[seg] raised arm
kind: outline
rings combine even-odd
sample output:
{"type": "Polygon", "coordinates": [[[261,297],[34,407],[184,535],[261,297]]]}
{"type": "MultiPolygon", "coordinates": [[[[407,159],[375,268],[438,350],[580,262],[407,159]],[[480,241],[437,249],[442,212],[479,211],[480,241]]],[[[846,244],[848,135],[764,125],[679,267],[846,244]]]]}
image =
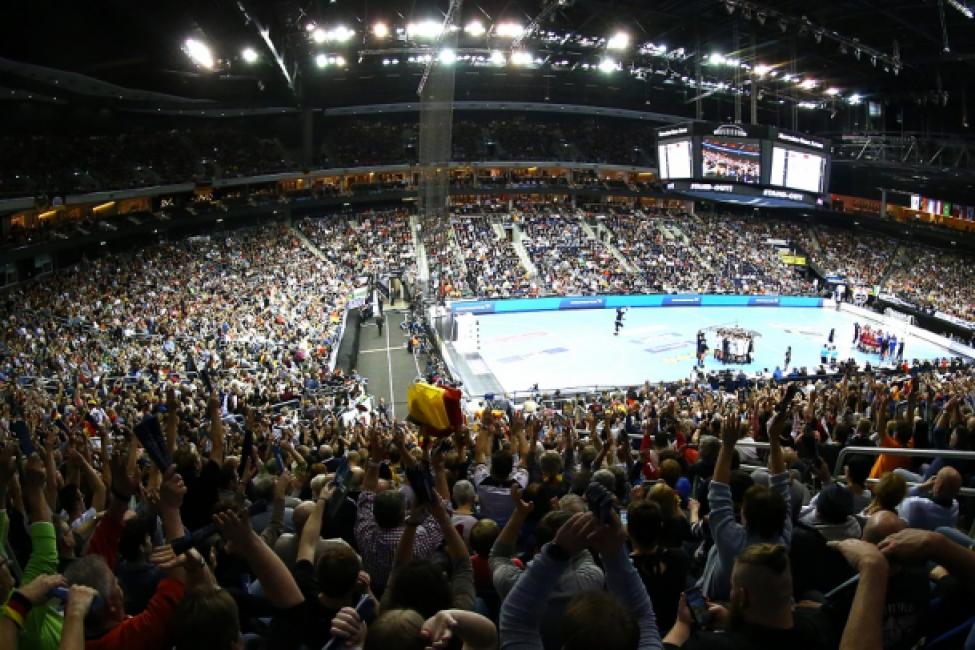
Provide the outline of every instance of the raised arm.
{"type": "Polygon", "coordinates": [[[721,432],[722,445],[716,463],[713,475],[713,480],[726,485],[730,483],[732,462],[736,444],[739,438],[741,424],[737,412],[725,417],[722,423],[721,432]]]}
{"type": "Polygon", "coordinates": [[[299,542],[296,559],[300,561],[304,560],[314,564],[317,544],[320,537],[325,508],[332,493],[331,489],[323,487],[316,500],[314,508],[310,514],[302,530],[299,542]]]}
{"type": "Polygon", "coordinates": [[[224,458],[224,452],[225,430],[221,415],[221,402],[215,392],[210,395],[208,403],[208,412],[210,419],[210,435],[212,442],[212,447],[210,457],[211,460],[222,466],[224,458]]]}
{"type": "Polygon", "coordinates": [[[168,413],[165,422],[165,433],[168,452],[170,456],[176,451],[178,430],[179,426],[179,404],[175,395],[175,388],[171,386],[166,390],[166,405],[168,413]]]}
{"type": "Polygon", "coordinates": [[[595,521],[590,513],[576,513],[559,529],[553,542],[545,546],[514,586],[503,602],[500,615],[501,647],[507,650],[539,650],[543,648],[539,625],[543,609],[538,604],[546,602],[562,575],[570,566],[570,558],[585,548],[588,536],[593,530],[595,521]]]}
{"type": "MultiPolygon", "coordinates": [[[[288,609],[303,602],[304,598],[292,574],[280,558],[257,534],[251,526],[247,516],[240,517],[231,510],[214,516],[214,520],[227,540],[232,542],[234,550],[245,560],[255,576],[259,581],[264,592],[273,605],[279,609],[288,609]]],[[[310,516],[301,537],[313,522],[310,516]]],[[[312,555],[312,562],[314,557],[314,545],[312,555]]],[[[315,511],[319,510],[318,503],[315,511]]]]}
{"type": "Polygon", "coordinates": [[[937,532],[914,529],[905,529],[884,539],[878,547],[887,559],[913,563],[934,562],[943,567],[958,580],[959,585],[971,592],[975,592],[975,551],[960,545],[937,532]]]}
{"type": "Polygon", "coordinates": [[[107,490],[105,485],[99,472],[95,470],[85,457],[75,449],[71,448],[68,452],[68,458],[80,468],[83,475],[93,493],[91,505],[98,513],[105,509],[107,498],[107,490]]]}
{"type": "Polygon", "coordinates": [[[65,607],[61,639],[57,650],[84,650],[86,641],[84,626],[84,621],[94,600],[97,595],[97,591],[84,585],[74,585],[70,587],[65,607]]]}
{"type": "Polygon", "coordinates": [[[840,650],[883,650],[883,623],[889,571],[888,563],[877,547],[862,540],[849,539],[838,542],[829,542],[829,545],[840,552],[853,568],[859,572],[859,582],[839,646],[840,650]]]}
{"type": "Polygon", "coordinates": [[[768,427],[769,439],[769,448],[768,467],[769,471],[772,476],[785,472],[785,462],[782,447],[782,436],[786,433],[791,421],[788,410],[784,410],[780,412],[776,410],[773,415],[768,427]]]}

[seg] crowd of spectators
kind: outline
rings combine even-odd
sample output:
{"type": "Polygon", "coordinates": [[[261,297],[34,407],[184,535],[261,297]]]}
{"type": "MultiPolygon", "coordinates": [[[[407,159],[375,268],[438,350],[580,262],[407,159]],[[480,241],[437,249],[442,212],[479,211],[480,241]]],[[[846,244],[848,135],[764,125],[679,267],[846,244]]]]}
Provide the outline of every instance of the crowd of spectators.
{"type": "Polygon", "coordinates": [[[610,211],[603,222],[605,226],[612,234],[612,243],[637,270],[638,274],[634,279],[634,290],[646,293],[673,293],[690,290],[704,283],[703,265],[699,261],[696,252],[681,234],[680,223],[685,216],[672,217],[666,213],[653,211],[634,211],[621,209],[610,211]]]}
{"type": "MultiPolygon", "coordinates": [[[[330,369],[345,306],[360,276],[412,267],[414,240],[407,211],[394,210],[303,220],[296,225],[321,251],[319,258],[287,226],[273,225],[147,246],[129,255],[109,255],[5,293],[0,357],[0,648],[203,650],[320,648],[334,639],[338,648],[604,649],[697,648],[912,648],[923,643],[957,648],[974,642],[975,552],[970,530],[975,513],[962,488],[975,488],[975,461],[938,452],[975,449],[975,371],[955,361],[906,366],[894,376],[848,370],[831,377],[796,377],[792,391],[771,382],[712,377],[570,398],[537,394],[519,405],[502,398],[464,404],[467,426],[434,440],[428,430],[392,419],[384,404],[368,400],[365,379],[330,369]],[[915,450],[915,456],[843,452],[849,446],[915,450]]],[[[646,279],[666,285],[679,275],[648,270],[653,255],[705,255],[733,279],[708,290],[805,291],[780,269],[768,239],[802,241],[801,227],[721,216],[651,215],[608,209],[605,214],[517,213],[525,244],[549,290],[570,294],[631,290],[633,280],[597,235],[601,223],[646,279]]],[[[417,233],[438,273],[448,272],[452,289],[481,293],[494,274],[518,271],[516,252],[482,216],[457,215],[417,233]]]]}
{"type": "Polygon", "coordinates": [[[584,295],[627,292],[632,278],[609,248],[586,232],[582,219],[575,215],[543,211],[526,214],[521,226],[524,234],[522,241],[539,275],[540,284],[550,293],[565,295],[584,295]]]}
{"type": "Polygon", "coordinates": [[[918,246],[910,249],[909,254],[901,255],[895,262],[884,288],[906,301],[926,311],[939,311],[975,324],[975,272],[971,258],[926,247],[918,246]]]}
{"type": "Polygon", "coordinates": [[[452,223],[457,242],[463,254],[467,273],[468,283],[478,297],[490,298],[530,297],[539,294],[538,287],[533,283],[512,244],[506,237],[498,237],[488,217],[467,217],[453,216],[452,223]]]}
{"type": "Polygon", "coordinates": [[[244,398],[272,404],[295,399],[306,388],[316,389],[345,380],[330,373],[329,362],[355,274],[352,270],[316,258],[302,246],[289,229],[275,226],[155,245],[126,256],[108,256],[85,262],[73,272],[57,275],[10,290],[3,298],[9,318],[3,323],[0,381],[29,378],[35,383],[63,390],[78,380],[104,382],[111,388],[139,382],[186,378],[175,366],[191,362],[225,376],[244,398]]]}
{"type": "Polygon", "coordinates": [[[74,136],[57,135],[5,136],[0,139],[0,196],[59,195],[114,189],[143,187],[166,183],[183,183],[203,178],[234,177],[295,169],[276,140],[261,138],[230,129],[198,129],[106,135],[74,136]]]}
{"type": "MultiPolygon", "coordinates": [[[[973,486],[972,460],[943,456],[843,455],[842,473],[831,471],[846,446],[970,451],[975,430],[975,374],[960,364],[914,367],[908,377],[851,373],[784,386],[690,382],[563,399],[539,394],[519,405],[500,399],[466,404],[467,426],[434,439],[431,431],[391,419],[381,404],[345,424],[315,411],[270,411],[229,376],[213,374],[211,391],[176,354],[165,382],[147,372],[120,384],[77,367],[60,369],[71,387],[56,392],[19,384],[17,369],[0,402],[0,594],[0,647],[16,648],[230,650],[238,648],[406,648],[622,650],[661,648],[864,648],[961,647],[972,640],[975,551],[966,530],[974,514],[961,489],[973,486]]],[[[268,295],[277,296],[277,266],[243,265],[270,284],[268,295]]],[[[237,350],[223,355],[223,365],[245,365],[237,350]]],[[[178,327],[179,314],[169,314],[154,327],[178,327]]],[[[266,233],[283,254],[290,238],[266,233]]]]}
{"type": "Polygon", "coordinates": [[[404,210],[359,212],[353,219],[344,214],[321,218],[305,218],[296,225],[322,252],[334,262],[341,265],[350,275],[382,274],[391,272],[412,275],[416,269],[416,256],[411,229],[409,212],[404,210]]]}
{"type": "Polygon", "coordinates": [[[814,233],[821,250],[814,256],[827,276],[838,276],[855,286],[875,287],[880,284],[891,265],[898,247],[897,241],[891,238],[822,227],[816,227],[814,233]]]}
{"type": "MultiPolygon", "coordinates": [[[[502,160],[509,161],[556,161],[604,163],[626,165],[650,166],[654,158],[654,133],[649,126],[595,118],[564,118],[521,116],[477,119],[455,114],[452,126],[452,159],[458,161],[502,160]]],[[[381,115],[381,119],[366,117],[347,118],[328,124],[321,146],[321,163],[327,167],[347,167],[374,165],[417,163],[419,154],[419,126],[416,122],[390,120],[381,115]]]]}
{"type": "Polygon", "coordinates": [[[769,240],[801,241],[803,234],[801,227],[791,222],[760,219],[748,219],[722,213],[700,214],[682,223],[690,239],[691,247],[697,251],[703,264],[710,267],[705,286],[709,293],[741,293],[795,295],[806,295],[815,292],[814,285],[798,269],[784,263],[778,254],[777,246],[769,240]]]}

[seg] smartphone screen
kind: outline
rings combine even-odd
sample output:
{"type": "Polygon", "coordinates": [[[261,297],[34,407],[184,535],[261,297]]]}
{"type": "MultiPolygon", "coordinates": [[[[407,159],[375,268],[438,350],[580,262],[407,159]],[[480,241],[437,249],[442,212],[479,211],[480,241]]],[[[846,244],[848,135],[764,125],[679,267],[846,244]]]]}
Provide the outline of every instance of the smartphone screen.
{"type": "Polygon", "coordinates": [[[691,613],[697,625],[702,626],[707,624],[710,616],[707,603],[700,587],[692,587],[684,592],[685,598],[691,613]]]}

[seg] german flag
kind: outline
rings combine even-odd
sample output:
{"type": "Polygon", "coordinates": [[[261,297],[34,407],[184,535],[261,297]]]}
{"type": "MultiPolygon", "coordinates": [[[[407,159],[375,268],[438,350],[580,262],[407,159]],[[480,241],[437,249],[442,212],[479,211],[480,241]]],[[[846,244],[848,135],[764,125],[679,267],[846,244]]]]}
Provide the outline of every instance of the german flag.
{"type": "Polygon", "coordinates": [[[98,435],[98,427],[96,422],[91,414],[86,414],[83,423],[83,428],[84,432],[88,437],[92,437],[98,435]]]}
{"type": "Polygon", "coordinates": [[[410,421],[428,428],[429,432],[434,435],[445,436],[460,430],[464,423],[464,417],[461,410],[461,391],[455,388],[444,388],[421,382],[417,382],[408,388],[407,401],[410,421]]]}

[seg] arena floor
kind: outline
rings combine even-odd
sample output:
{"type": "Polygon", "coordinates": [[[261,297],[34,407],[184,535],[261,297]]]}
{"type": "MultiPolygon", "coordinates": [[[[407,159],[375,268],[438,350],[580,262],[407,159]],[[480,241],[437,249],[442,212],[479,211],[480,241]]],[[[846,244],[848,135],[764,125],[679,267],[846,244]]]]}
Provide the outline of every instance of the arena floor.
{"type": "MultiPolygon", "coordinates": [[[[851,358],[877,366],[880,356],[861,353],[852,346],[855,315],[830,308],[797,308],[671,307],[627,310],[623,327],[619,336],[614,336],[615,310],[606,309],[479,315],[481,351],[474,355],[453,355],[456,374],[460,375],[472,396],[494,391],[522,392],[537,384],[541,390],[576,389],[597,386],[622,386],[689,378],[694,365],[696,334],[699,329],[721,325],[735,325],[762,333],[755,341],[754,361],[749,365],[721,365],[709,351],[705,369],[735,368],[751,373],[783,366],[786,347],[792,346],[792,367],[818,367],[821,348],[832,328],[836,328],[834,340],[841,360],[851,358]]],[[[904,353],[907,359],[931,359],[949,356],[946,350],[928,341],[907,336],[904,353]]],[[[899,340],[905,333],[894,330],[899,340]]]]}

